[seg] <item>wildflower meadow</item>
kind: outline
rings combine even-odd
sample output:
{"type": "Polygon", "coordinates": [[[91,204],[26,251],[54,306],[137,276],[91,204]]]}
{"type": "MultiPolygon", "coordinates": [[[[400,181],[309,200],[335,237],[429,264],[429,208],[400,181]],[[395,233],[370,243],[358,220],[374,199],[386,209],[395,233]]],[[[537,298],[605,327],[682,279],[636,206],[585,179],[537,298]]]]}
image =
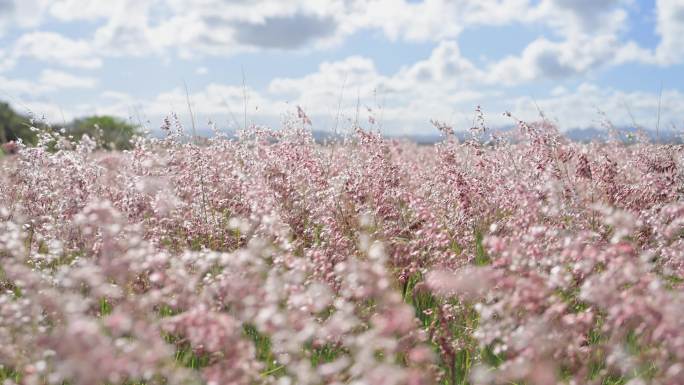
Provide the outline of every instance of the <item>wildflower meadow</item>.
{"type": "Polygon", "coordinates": [[[466,139],[458,139],[449,125],[433,122],[444,138],[431,146],[383,137],[373,128],[352,127],[347,134],[325,144],[314,141],[309,120],[301,109],[278,129],[250,127],[233,136],[217,134],[200,142],[172,115],[162,123],[163,138],[138,136],[127,150],[105,151],[86,134],[76,141],[55,130],[40,129],[35,147],[17,143],[0,160],[0,384],[279,384],[425,385],[434,384],[630,384],[684,385],[684,155],[681,145],[656,143],[638,135],[626,139],[615,133],[607,141],[571,142],[548,120],[527,123],[513,118],[514,130],[495,134],[481,122],[466,139]]]}

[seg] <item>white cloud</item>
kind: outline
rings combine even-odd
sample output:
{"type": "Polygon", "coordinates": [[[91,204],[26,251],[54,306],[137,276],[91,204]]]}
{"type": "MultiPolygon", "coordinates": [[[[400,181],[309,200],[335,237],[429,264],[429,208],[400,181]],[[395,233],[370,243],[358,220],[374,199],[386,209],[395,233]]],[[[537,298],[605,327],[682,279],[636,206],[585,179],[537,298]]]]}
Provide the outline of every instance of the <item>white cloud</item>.
{"type": "Polygon", "coordinates": [[[86,77],[81,77],[55,70],[46,69],[42,71],[38,80],[31,80],[11,78],[0,76],[0,97],[21,100],[26,102],[41,99],[46,95],[70,88],[79,88],[83,89],[96,87],[97,79],[86,77]]]}
{"type": "MultiPolygon", "coordinates": [[[[85,115],[98,114],[113,115],[123,117],[132,117],[135,121],[140,120],[144,122],[149,119],[153,128],[159,124],[162,118],[171,113],[177,113],[190,131],[190,123],[188,105],[188,96],[183,88],[179,87],[162,92],[152,98],[138,98],[129,94],[115,91],[105,91],[100,95],[107,103],[93,103],[88,106],[82,106],[81,114],[85,115]]],[[[202,89],[190,92],[189,99],[191,103],[193,114],[199,126],[204,128],[209,120],[219,121],[223,127],[228,121],[231,126],[243,126],[245,100],[243,87],[211,83],[202,89]]],[[[288,105],[271,101],[255,90],[247,87],[247,109],[248,121],[273,126],[277,125],[279,112],[285,112],[288,105]]]]}
{"type": "MultiPolygon", "coordinates": [[[[190,93],[189,98],[193,107],[193,112],[203,115],[224,115],[230,113],[230,111],[242,111],[245,103],[245,90],[247,94],[247,103],[249,111],[253,111],[257,108],[267,111],[273,111],[274,109],[270,101],[264,98],[256,91],[248,87],[246,90],[239,86],[231,86],[213,83],[208,85],[202,90],[190,93]]],[[[152,102],[145,105],[145,112],[155,115],[164,115],[172,111],[179,112],[187,111],[187,107],[188,97],[183,89],[177,88],[170,91],[159,94],[152,102]]]]}
{"type": "Polygon", "coordinates": [[[395,133],[409,133],[427,126],[430,118],[463,122],[472,117],[472,111],[477,104],[494,95],[496,91],[474,88],[481,80],[482,74],[472,63],[461,57],[456,42],[445,41],[436,47],[428,58],[402,69],[391,75],[380,74],[372,60],[364,57],[353,56],[340,61],[322,63],[317,72],[298,78],[276,78],[268,86],[268,96],[276,101],[286,97],[292,105],[302,105],[319,125],[319,129],[329,129],[328,124],[337,124],[339,115],[343,119],[356,119],[357,115],[364,121],[370,113],[377,121],[381,115],[386,127],[395,133]]]}
{"type": "Polygon", "coordinates": [[[389,38],[393,40],[402,39],[421,41],[455,37],[463,30],[464,25],[459,18],[455,17],[455,11],[458,6],[459,2],[435,1],[428,1],[421,3],[409,3],[403,0],[376,0],[367,2],[356,2],[349,13],[346,22],[358,29],[363,28],[375,28],[380,30],[389,38]]]}
{"type": "Polygon", "coordinates": [[[11,68],[13,65],[13,63],[9,57],[9,55],[4,50],[0,49],[0,73],[11,68]]]}
{"type": "Polygon", "coordinates": [[[345,23],[356,29],[373,28],[380,30],[391,39],[402,39],[418,41],[437,41],[455,38],[465,29],[475,26],[488,26],[518,24],[536,24],[551,27],[559,36],[568,37],[580,34],[596,34],[615,33],[626,29],[627,13],[625,8],[632,0],[543,0],[539,1],[521,0],[428,0],[420,2],[410,2],[402,0],[351,1],[345,16],[345,23]]]}
{"type": "Polygon", "coordinates": [[[622,35],[628,26],[626,6],[630,5],[631,0],[543,0],[535,7],[530,9],[528,20],[551,27],[557,37],[553,40],[545,36],[539,37],[528,44],[519,55],[511,55],[491,65],[487,78],[492,82],[513,85],[541,79],[561,79],[589,73],[594,70],[607,67],[620,65],[629,62],[637,62],[650,63],[654,61],[652,52],[631,41],[624,41],[622,35]]]}
{"type": "Polygon", "coordinates": [[[681,63],[684,59],[684,2],[677,0],[658,0],[656,3],[657,25],[657,33],[661,36],[661,41],[656,51],[656,58],[663,64],[681,63]]]}
{"type": "MultiPolygon", "coordinates": [[[[432,97],[421,95],[415,98],[397,99],[387,105],[380,111],[371,103],[369,95],[362,95],[360,118],[362,124],[366,125],[368,115],[373,114],[377,121],[382,116],[386,134],[435,133],[428,120],[432,118],[449,122],[458,130],[468,129],[472,121],[474,105],[482,103],[487,123],[490,127],[510,126],[515,122],[503,116],[501,112],[510,111],[517,117],[527,121],[539,120],[538,107],[564,130],[575,128],[597,128],[606,117],[617,127],[631,126],[634,120],[639,125],[648,129],[655,129],[659,99],[656,92],[626,92],[611,88],[603,88],[586,82],[573,89],[557,88],[550,96],[533,99],[526,97],[512,97],[504,95],[494,99],[487,93],[463,92],[460,98],[441,100],[439,95],[432,97]],[[373,107],[374,111],[368,113],[366,106],[373,107]]],[[[179,88],[161,94],[150,100],[138,100],[128,95],[116,92],[105,92],[102,96],[111,99],[107,104],[84,105],[64,111],[53,103],[42,101],[27,103],[35,116],[43,115],[61,123],[62,113],[68,118],[92,114],[110,114],[126,117],[141,115],[146,119],[150,118],[153,128],[167,113],[176,112],[189,127],[189,117],[185,92],[179,88]]],[[[190,98],[199,127],[205,128],[208,120],[218,121],[220,126],[242,127],[244,99],[242,87],[212,84],[191,94],[190,98]]],[[[248,121],[278,126],[279,115],[293,111],[296,104],[280,104],[249,88],[248,121]]],[[[684,107],[684,94],[676,90],[664,90],[661,111],[661,128],[681,128],[684,124],[679,113],[684,107]]],[[[303,105],[306,112],[312,116],[315,129],[331,129],[335,120],[325,110],[321,112],[311,105],[303,105]]],[[[344,129],[355,116],[356,92],[346,98],[341,114],[339,128],[344,129]]],[[[30,85],[15,83],[19,88],[30,85]]],[[[330,105],[334,113],[337,105],[330,105]]]]}
{"type": "Polygon", "coordinates": [[[578,35],[563,41],[551,41],[544,37],[539,38],[531,42],[519,56],[509,56],[490,65],[488,78],[490,82],[510,85],[514,85],[541,79],[553,79],[557,80],[590,73],[591,71],[607,67],[620,65],[629,62],[653,62],[652,53],[633,42],[622,42],[616,35],[609,34],[605,35],[589,36],[578,35]]]}
{"type": "Polygon", "coordinates": [[[468,90],[471,85],[480,83],[484,74],[469,61],[461,56],[458,46],[454,41],[445,41],[436,46],[428,58],[401,69],[393,75],[381,75],[372,60],[361,56],[352,56],[340,61],[321,63],[317,72],[298,78],[277,78],[271,81],[268,88],[269,94],[275,97],[285,97],[298,103],[309,105],[319,113],[329,110],[331,106],[336,106],[341,94],[353,99],[358,95],[365,98],[372,98],[382,97],[389,101],[409,99],[422,94],[447,99],[452,95],[468,90]]]}
{"type": "Polygon", "coordinates": [[[100,94],[102,98],[123,101],[131,99],[131,95],[122,92],[114,91],[108,90],[110,91],[105,91],[100,94]]]}
{"type": "Polygon", "coordinates": [[[53,32],[32,32],[22,35],[15,43],[10,57],[14,60],[26,57],[58,64],[70,67],[86,69],[98,68],[102,65],[102,61],[87,41],[83,40],[73,40],[53,32]]]}
{"type": "MultiPolygon", "coordinates": [[[[51,0],[49,10],[51,15],[62,21],[85,20],[92,20],[102,18],[106,18],[111,15],[112,6],[116,8],[118,0],[112,1],[84,0],[51,0]]],[[[131,9],[133,13],[138,11],[131,9]]]]}
{"type": "Polygon", "coordinates": [[[352,56],[339,61],[321,63],[317,71],[302,77],[294,78],[277,78],[272,80],[268,86],[267,95],[270,99],[287,101],[287,105],[280,105],[273,103],[279,113],[298,105],[302,106],[307,113],[312,119],[319,129],[332,129],[333,127],[344,126],[345,119],[355,118],[357,113],[367,115],[367,107],[377,109],[379,105],[393,104],[396,97],[401,97],[406,94],[393,83],[393,79],[380,74],[372,60],[361,56],[352,56]]]}
{"type": "Polygon", "coordinates": [[[324,62],[319,65],[318,71],[300,78],[275,78],[268,87],[269,93],[287,96],[293,96],[307,94],[317,99],[323,96],[335,96],[342,86],[355,91],[362,87],[368,90],[378,86],[381,78],[372,60],[359,56],[352,56],[338,62],[324,62]]]}
{"type": "Polygon", "coordinates": [[[40,83],[52,89],[81,88],[87,89],[96,87],[98,81],[96,78],[79,76],[56,70],[46,69],[41,72],[40,83]]]}
{"type": "MultiPolygon", "coordinates": [[[[556,51],[567,48],[578,49],[578,45],[595,39],[594,47],[612,39],[611,45],[626,46],[621,59],[652,61],[646,51],[632,42],[621,42],[619,34],[626,30],[628,22],[626,8],[634,0],[427,0],[420,2],[401,0],[251,0],[119,0],[108,2],[89,0],[28,0],[16,1],[0,0],[0,6],[33,10],[34,15],[26,23],[37,25],[46,13],[62,21],[85,20],[100,22],[93,37],[87,41],[79,41],[102,56],[162,54],[175,51],[188,58],[201,54],[224,55],[267,49],[316,49],[330,46],[361,30],[379,31],[391,40],[428,41],[438,42],[457,38],[463,30],[475,26],[522,24],[549,26],[561,40],[554,49],[547,43],[543,48],[556,51]]],[[[658,0],[659,32],[664,39],[658,54],[662,61],[670,60],[684,50],[679,39],[683,22],[679,10],[684,6],[679,0],[658,0]]],[[[595,51],[591,59],[584,49],[582,60],[600,62],[604,53],[595,51]]],[[[528,49],[542,48],[540,42],[549,38],[540,38],[528,49]]],[[[83,65],[97,66],[95,58],[83,65]]],[[[581,70],[584,64],[571,66],[581,70]]],[[[567,67],[564,59],[557,64],[567,67]]]]}
{"type": "MultiPolygon", "coordinates": [[[[94,38],[94,44],[101,53],[110,56],[133,55],[137,56],[159,53],[164,49],[163,41],[155,37],[155,33],[149,22],[149,15],[152,9],[153,2],[149,0],[119,0],[110,7],[107,22],[96,30],[94,38]]],[[[183,31],[177,31],[177,35],[183,31]]]]}
{"type": "Polygon", "coordinates": [[[510,56],[492,65],[489,79],[493,82],[497,82],[505,84],[518,84],[528,81],[543,78],[559,79],[583,73],[608,62],[614,57],[615,40],[610,36],[605,36],[601,39],[579,39],[560,42],[553,42],[543,38],[539,38],[530,43],[523,51],[520,56],[510,56]]]}
{"type": "Polygon", "coordinates": [[[159,53],[168,50],[177,50],[184,56],[190,56],[196,53],[223,55],[258,49],[294,49],[318,47],[339,39],[342,30],[338,20],[344,12],[343,1],[307,1],[285,2],[273,0],[262,0],[257,3],[248,1],[188,0],[168,0],[161,3],[149,0],[135,1],[121,0],[118,4],[124,4],[111,10],[104,25],[96,30],[95,39],[97,46],[111,48],[111,53],[144,54],[151,52],[159,53]]]}
{"type": "MultiPolygon", "coordinates": [[[[521,119],[532,120],[538,117],[537,105],[542,109],[547,117],[556,121],[563,128],[594,128],[601,127],[601,121],[607,118],[616,126],[621,127],[633,125],[632,117],[638,125],[652,130],[656,128],[658,114],[659,94],[655,92],[626,92],[611,88],[602,88],[594,84],[584,83],[572,91],[565,90],[547,98],[533,100],[528,97],[514,98],[511,111],[521,119]],[[601,115],[599,111],[605,112],[605,117],[601,115]]],[[[672,128],[672,124],[680,130],[684,123],[680,113],[684,108],[684,94],[677,90],[665,90],[662,95],[661,116],[661,127],[672,128]]]]}
{"type": "Polygon", "coordinates": [[[43,22],[44,18],[45,10],[50,0],[0,0],[0,35],[4,25],[17,26],[21,28],[33,28],[38,26],[43,22]]]}
{"type": "MultiPolygon", "coordinates": [[[[346,88],[339,120],[339,130],[345,129],[358,112],[361,124],[367,125],[367,117],[372,114],[377,121],[384,123],[384,132],[391,134],[434,132],[428,119],[437,119],[453,124],[456,129],[463,130],[470,127],[475,106],[481,104],[489,127],[510,126],[514,122],[502,115],[503,111],[511,111],[515,116],[528,121],[539,120],[537,107],[541,108],[547,117],[557,122],[561,129],[599,127],[606,116],[618,127],[632,125],[632,118],[640,125],[650,129],[655,127],[658,108],[658,94],[654,92],[626,92],[611,88],[602,88],[593,84],[585,83],[573,89],[557,86],[549,96],[534,99],[501,94],[496,91],[475,91],[471,89],[451,92],[426,84],[433,92],[402,92],[393,94],[381,103],[370,88],[356,89],[346,88]],[[357,94],[360,99],[360,110],[356,110],[357,94]],[[605,111],[605,117],[598,112],[605,111]]],[[[394,82],[401,76],[383,77],[375,74],[372,60],[356,57],[345,60],[320,66],[319,72],[301,78],[283,79],[273,82],[270,93],[262,94],[252,89],[247,90],[248,121],[277,127],[280,115],[293,111],[296,105],[301,105],[312,118],[315,129],[331,129],[335,123],[343,73],[351,73],[349,83],[359,85],[361,79],[376,85],[394,82]],[[289,103],[280,103],[276,92],[301,92],[289,103]],[[312,80],[321,82],[326,86],[323,90],[317,87],[309,92],[305,85],[312,80]],[[325,100],[316,100],[323,95],[325,100]]],[[[125,93],[109,91],[100,94],[108,102],[77,106],[63,113],[69,117],[93,114],[110,114],[144,120],[150,119],[153,128],[167,113],[176,112],[190,129],[186,95],[182,88],[161,93],[152,99],[137,99],[125,93]]],[[[190,94],[193,111],[200,127],[206,128],[206,121],[218,121],[220,126],[241,127],[243,123],[244,91],[241,86],[212,84],[190,94]]],[[[661,111],[661,127],[682,126],[684,122],[679,114],[684,108],[684,94],[676,90],[664,90],[661,111]]],[[[31,104],[34,115],[44,114],[61,122],[61,109],[53,104],[40,101],[31,104]]],[[[13,86],[18,89],[26,89],[35,85],[14,81],[13,86]]]]}
{"type": "MultiPolygon", "coordinates": [[[[393,132],[420,132],[428,128],[427,121],[431,118],[452,122],[458,129],[467,129],[472,120],[474,107],[481,104],[487,113],[487,122],[493,126],[509,125],[513,122],[501,114],[507,110],[526,120],[538,119],[537,105],[550,117],[556,118],[563,129],[574,128],[600,127],[602,117],[597,111],[602,110],[618,126],[632,125],[632,116],[640,124],[654,129],[658,106],[658,94],[651,92],[625,92],[612,88],[600,88],[594,84],[585,83],[574,89],[557,87],[546,97],[532,98],[513,95],[515,91],[505,92],[495,85],[502,79],[490,79],[493,69],[482,71],[460,56],[458,46],[452,42],[444,42],[437,47],[428,58],[389,76],[379,74],[372,60],[356,56],[341,61],[323,63],[315,73],[298,78],[282,78],[273,80],[268,87],[268,98],[279,100],[286,95],[293,105],[300,104],[321,123],[320,117],[327,118],[318,129],[327,129],[325,125],[336,112],[338,103],[342,97],[341,115],[348,118],[356,115],[357,96],[360,100],[362,120],[366,114],[365,106],[373,107],[376,115],[378,106],[382,105],[384,118],[393,132]]],[[[625,47],[616,47],[606,56],[586,54],[575,58],[576,63],[572,63],[561,54],[559,61],[550,64],[531,59],[527,64],[532,66],[532,74],[525,72],[523,66],[518,67],[520,73],[510,73],[509,76],[531,79],[541,76],[563,76],[567,72],[578,73],[596,65],[596,56],[608,63],[613,62],[625,47]]],[[[666,90],[663,94],[662,117],[663,125],[682,119],[676,114],[684,108],[684,94],[675,90],[666,90]]],[[[595,48],[590,45],[581,49],[591,52],[595,48]]]]}
{"type": "Polygon", "coordinates": [[[560,35],[567,37],[579,35],[614,34],[624,29],[627,21],[627,13],[624,7],[630,1],[626,0],[544,0],[533,10],[533,18],[535,22],[544,23],[556,29],[560,35]]]}
{"type": "MultiPolygon", "coordinates": [[[[380,34],[391,40],[436,43],[429,57],[406,65],[394,73],[382,73],[371,59],[354,55],[343,60],[323,62],[315,72],[304,76],[274,78],[262,93],[249,89],[250,115],[275,117],[300,103],[312,117],[336,117],[339,100],[342,116],[355,116],[358,98],[361,109],[382,107],[385,119],[403,130],[414,130],[424,125],[429,118],[467,122],[476,104],[488,105],[497,113],[507,109],[535,113],[528,99],[518,98],[512,107],[507,101],[513,86],[544,79],[561,80],[580,79],[597,71],[630,62],[670,65],[684,61],[684,2],[677,0],[657,0],[657,31],[662,41],[656,50],[647,49],[624,37],[629,25],[627,9],[635,0],[427,0],[420,2],[404,0],[143,0],[118,0],[107,2],[92,0],[0,0],[0,8],[12,13],[0,23],[19,28],[39,27],[48,16],[64,22],[89,21],[95,32],[76,40],[51,31],[28,32],[0,51],[0,71],[7,70],[24,58],[48,62],[51,67],[64,66],[82,69],[99,68],[107,56],[160,55],[171,63],[176,54],[193,59],[200,55],[226,55],[272,49],[302,51],[327,49],[360,31],[380,34]],[[461,54],[457,41],[463,30],[477,26],[526,25],[544,32],[517,54],[479,66],[461,54]]],[[[538,100],[540,105],[554,111],[567,126],[584,125],[596,109],[589,105],[605,99],[608,111],[620,111],[619,98],[626,98],[645,119],[654,97],[650,94],[626,94],[585,84],[575,90],[556,88],[549,98],[538,100]]],[[[132,105],[157,118],[171,111],[186,111],[185,91],[174,89],[144,100],[111,91],[99,95],[107,103],[77,106],[72,113],[93,111],[131,115],[132,105]]],[[[211,84],[190,95],[198,116],[241,114],[244,102],[243,87],[211,84]]],[[[1,86],[15,93],[41,95],[66,87],[93,88],[98,84],[95,78],[46,69],[36,81],[2,78],[1,86]]],[[[202,65],[194,70],[198,76],[209,72],[202,65]]],[[[671,92],[674,104],[682,96],[671,92]]],[[[494,113],[493,122],[506,123],[494,113]]]]}
{"type": "Polygon", "coordinates": [[[466,26],[474,24],[501,24],[515,20],[522,20],[529,9],[529,0],[430,0],[420,3],[414,3],[403,0],[297,0],[290,1],[272,0],[245,1],[201,0],[119,0],[107,2],[91,0],[0,0],[7,8],[12,7],[13,14],[10,18],[16,23],[38,26],[47,14],[62,21],[87,20],[100,20],[105,22],[96,29],[95,40],[97,47],[113,49],[108,54],[126,53],[141,54],[149,51],[158,52],[164,49],[178,49],[183,52],[200,52],[214,54],[224,54],[253,49],[293,49],[321,47],[336,43],[361,29],[378,29],[391,39],[426,40],[437,41],[443,38],[455,38],[466,26]]]}
{"type": "Polygon", "coordinates": [[[533,6],[530,0],[429,0],[418,3],[401,0],[297,0],[285,2],[278,0],[238,1],[208,0],[119,0],[106,3],[92,0],[30,0],[41,15],[48,9],[51,16],[63,21],[84,20],[104,20],[95,33],[94,44],[108,55],[157,53],[177,49],[187,57],[196,52],[220,55],[255,49],[303,49],[318,48],[341,42],[346,37],[362,29],[379,30],[388,38],[416,41],[437,41],[455,38],[466,28],[475,25],[498,25],[535,22],[561,24],[577,12],[585,16],[573,22],[586,24],[595,9],[610,8],[582,6],[574,13],[567,0],[544,0],[540,6],[533,6]]]}
{"type": "Polygon", "coordinates": [[[482,81],[483,72],[479,69],[470,61],[462,56],[458,44],[454,41],[444,40],[435,47],[428,58],[403,69],[395,78],[395,83],[407,83],[408,88],[412,88],[420,84],[438,83],[444,87],[453,88],[457,88],[461,87],[482,81]]]}
{"type": "Polygon", "coordinates": [[[12,20],[12,15],[14,11],[14,4],[13,0],[0,0],[0,37],[3,35],[4,31],[7,26],[12,20]]]}
{"type": "Polygon", "coordinates": [[[9,96],[13,98],[18,97],[22,98],[26,96],[32,97],[47,92],[50,88],[32,81],[20,79],[13,79],[0,76],[0,94],[2,97],[9,96]]]}

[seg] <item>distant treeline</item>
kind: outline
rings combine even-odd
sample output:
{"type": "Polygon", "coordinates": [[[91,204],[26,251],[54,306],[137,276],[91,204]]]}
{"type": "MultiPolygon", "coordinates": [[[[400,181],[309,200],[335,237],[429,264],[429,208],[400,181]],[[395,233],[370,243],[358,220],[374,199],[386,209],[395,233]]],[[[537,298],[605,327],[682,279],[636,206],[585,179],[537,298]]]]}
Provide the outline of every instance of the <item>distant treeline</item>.
{"type": "Polygon", "coordinates": [[[138,127],[118,118],[109,116],[94,116],[76,119],[59,127],[51,127],[47,124],[16,112],[11,107],[8,103],[0,102],[0,144],[21,141],[29,146],[37,143],[40,132],[46,130],[64,130],[66,137],[78,141],[82,136],[87,134],[90,138],[95,140],[99,147],[105,149],[122,150],[131,148],[131,138],[138,133],[138,127]]]}

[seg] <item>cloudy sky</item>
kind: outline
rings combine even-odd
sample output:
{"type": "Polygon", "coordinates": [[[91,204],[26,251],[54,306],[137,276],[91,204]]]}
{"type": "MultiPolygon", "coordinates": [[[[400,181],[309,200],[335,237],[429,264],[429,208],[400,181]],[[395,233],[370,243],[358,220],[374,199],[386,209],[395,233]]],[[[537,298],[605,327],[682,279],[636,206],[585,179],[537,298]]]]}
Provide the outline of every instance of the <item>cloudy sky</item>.
{"type": "Polygon", "coordinates": [[[654,129],[661,99],[661,127],[684,128],[684,0],[203,0],[0,0],[0,100],[9,101],[16,109],[58,122],[90,114],[112,114],[157,128],[164,116],[173,111],[187,120],[185,83],[200,125],[214,120],[222,128],[234,128],[244,123],[245,101],[249,123],[276,125],[300,106],[311,117],[315,129],[341,128],[354,119],[369,126],[370,116],[384,133],[433,134],[429,119],[448,122],[458,129],[471,127],[475,108],[480,104],[491,127],[512,123],[502,112],[509,111],[523,120],[536,120],[540,109],[563,129],[600,126],[606,118],[619,126],[636,124],[654,129]]]}

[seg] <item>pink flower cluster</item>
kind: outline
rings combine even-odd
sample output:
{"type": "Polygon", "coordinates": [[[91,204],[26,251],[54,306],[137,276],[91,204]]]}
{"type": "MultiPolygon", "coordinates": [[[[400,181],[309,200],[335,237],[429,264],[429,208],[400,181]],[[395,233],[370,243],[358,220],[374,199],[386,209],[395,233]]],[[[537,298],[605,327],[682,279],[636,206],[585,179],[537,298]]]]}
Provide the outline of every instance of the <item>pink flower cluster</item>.
{"type": "Polygon", "coordinates": [[[165,120],[166,139],[138,138],[133,150],[116,153],[94,151],[95,143],[87,137],[71,146],[56,134],[43,134],[39,147],[15,146],[16,155],[0,160],[0,380],[5,384],[381,384],[680,384],[684,381],[684,158],[681,146],[612,141],[582,144],[569,141],[548,122],[520,123],[515,133],[492,135],[480,110],[472,140],[458,141],[452,128],[435,121],[445,140],[430,147],[390,139],[358,128],[343,141],[320,146],[313,139],[306,114],[299,108],[297,117],[280,130],[252,127],[233,139],[217,136],[200,145],[188,141],[175,115],[165,120]]]}

